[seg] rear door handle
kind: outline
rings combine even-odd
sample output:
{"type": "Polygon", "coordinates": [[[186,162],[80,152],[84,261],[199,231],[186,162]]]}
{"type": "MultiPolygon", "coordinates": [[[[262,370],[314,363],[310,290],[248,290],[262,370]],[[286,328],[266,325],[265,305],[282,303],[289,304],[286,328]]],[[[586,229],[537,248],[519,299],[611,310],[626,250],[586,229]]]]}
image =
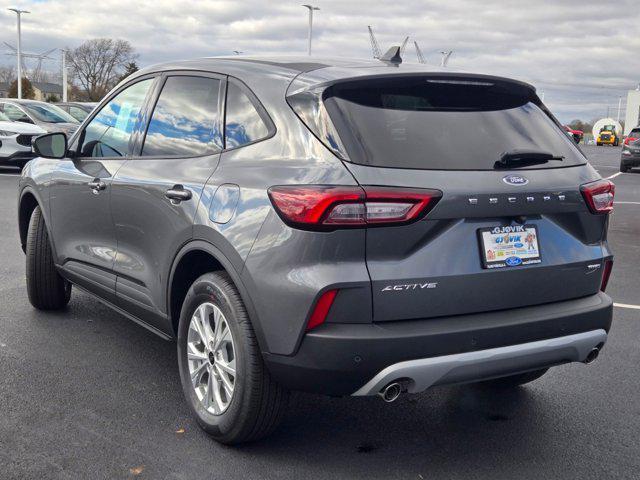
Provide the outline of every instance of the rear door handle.
{"type": "Polygon", "coordinates": [[[106,189],[106,183],[101,180],[97,178],[92,181],[88,182],[88,186],[91,188],[93,193],[97,194],[101,191],[106,189]]]}
{"type": "Polygon", "coordinates": [[[174,204],[191,199],[192,195],[191,191],[186,189],[181,185],[173,185],[175,186],[165,192],[165,197],[171,200],[174,204]]]}

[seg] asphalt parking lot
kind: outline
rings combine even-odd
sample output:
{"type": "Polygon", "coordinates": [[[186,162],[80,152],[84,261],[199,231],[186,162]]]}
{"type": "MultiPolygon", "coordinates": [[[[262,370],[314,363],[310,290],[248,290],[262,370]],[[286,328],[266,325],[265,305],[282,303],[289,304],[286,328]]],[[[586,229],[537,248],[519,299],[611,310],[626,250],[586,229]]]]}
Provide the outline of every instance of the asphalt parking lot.
{"type": "MultiPolygon", "coordinates": [[[[260,443],[231,448],[215,444],[195,425],[182,398],[174,344],[159,338],[76,290],[66,312],[52,314],[35,311],[28,302],[24,282],[24,257],[19,245],[16,215],[16,174],[8,170],[0,172],[0,335],[0,479],[60,478],[69,479],[133,478],[172,479],[210,478],[241,479],[361,478],[452,479],[510,478],[638,478],[640,470],[640,348],[640,306],[640,265],[640,172],[616,175],[616,204],[608,237],[617,258],[608,291],[616,303],[614,323],[606,348],[595,364],[560,366],[532,384],[506,393],[473,386],[440,387],[387,405],[377,398],[332,398],[302,394],[294,395],[289,415],[277,433],[260,443]]],[[[584,151],[604,178],[618,174],[619,148],[585,146],[584,151]]]]}

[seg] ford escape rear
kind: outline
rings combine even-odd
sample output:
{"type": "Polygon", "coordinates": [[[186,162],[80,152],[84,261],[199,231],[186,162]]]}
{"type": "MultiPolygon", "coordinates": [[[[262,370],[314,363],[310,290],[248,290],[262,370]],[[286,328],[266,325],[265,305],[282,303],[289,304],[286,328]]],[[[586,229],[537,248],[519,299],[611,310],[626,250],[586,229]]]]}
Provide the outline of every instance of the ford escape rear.
{"type": "Polygon", "coordinates": [[[62,134],[45,135],[35,142],[40,157],[29,164],[20,183],[20,231],[27,258],[27,287],[33,305],[44,310],[66,306],[72,283],[165,338],[177,338],[179,367],[185,396],[200,425],[220,442],[233,443],[259,438],[274,429],[283,413],[289,389],[336,395],[378,395],[392,401],[403,392],[418,392],[435,385],[484,381],[513,386],[536,379],[555,364],[592,361],[605,343],[611,323],[612,301],[604,292],[613,260],[605,237],[615,186],[599,176],[528,85],[504,78],[374,62],[233,58],[190,61],[148,68],[125,80],[95,109],[68,143],[62,134]]]}

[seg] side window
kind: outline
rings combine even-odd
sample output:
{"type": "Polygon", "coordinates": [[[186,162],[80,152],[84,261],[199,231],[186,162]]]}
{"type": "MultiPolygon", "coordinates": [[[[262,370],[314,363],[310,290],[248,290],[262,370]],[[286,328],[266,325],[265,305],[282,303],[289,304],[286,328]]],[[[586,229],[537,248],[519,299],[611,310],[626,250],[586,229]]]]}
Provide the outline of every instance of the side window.
{"type": "Polygon", "coordinates": [[[24,112],[14,105],[10,104],[4,104],[4,113],[13,121],[33,123],[30,119],[24,112]]]}
{"type": "Polygon", "coordinates": [[[148,79],[139,82],[125,89],[105,105],[86,127],[83,133],[81,152],[81,157],[119,157],[128,155],[129,141],[137,122],[147,94],[154,80],[148,79]]]}
{"type": "Polygon", "coordinates": [[[67,111],[75,118],[79,121],[82,122],[88,115],[88,113],[84,110],[80,108],[73,106],[69,106],[67,111]]]}
{"type": "Polygon", "coordinates": [[[212,78],[191,76],[171,76],[167,79],[153,112],[147,131],[142,151],[142,156],[179,156],[184,157],[204,155],[220,151],[222,146],[218,108],[220,81],[212,78]]]}
{"type": "Polygon", "coordinates": [[[229,81],[227,90],[225,134],[226,148],[232,148],[241,146],[264,138],[269,135],[269,129],[251,100],[235,82],[229,81]]]}

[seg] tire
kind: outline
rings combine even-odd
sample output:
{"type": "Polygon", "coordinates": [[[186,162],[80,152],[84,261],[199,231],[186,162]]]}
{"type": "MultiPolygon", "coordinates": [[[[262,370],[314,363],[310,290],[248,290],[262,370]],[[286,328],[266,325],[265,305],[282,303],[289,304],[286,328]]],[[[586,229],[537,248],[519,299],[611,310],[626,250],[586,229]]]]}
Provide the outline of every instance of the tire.
{"type": "MultiPolygon", "coordinates": [[[[189,406],[201,427],[217,441],[226,444],[235,444],[261,439],[269,434],[280,424],[288,402],[289,393],[272,379],[263,361],[261,352],[249,318],[241,298],[234,284],[225,272],[216,272],[203,275],[194,282],[187,293],[181,311],[178,332],[178,361],[183,392],[189,406]],[[203,348],[202,335],[191,324],[197,310],[199,318],[219,318],[212,327],[220,326],[221,317],[228,326],[231,340],[226,336],[226,345],[223,349],[225,358],[223,364],[230,367],[229,342],[232,350],[236,375],[228,375],[220,369],[221,361],[217,355],[222,353],[217,350],[212,361],[210,350],[203,348]],[[233,384],[232,396],[222,399],[222,375],[233,384]],[[211,399],[205,406],[209,388],[218,393],[218,399],[227,400],[227,407],[211,399]],[[197,393],[191,378],[191,371],[201,371],[196,378],[200,389],[197,393]],[[187,352],[203,357],[198,360],[188,360],[187,352]],[[219,387],[212,387],[210,382],[218,382],[219,387]],[[207,383],[207,393],[203,392],[207,383]]],[[[208,341],[212,339],[212,329],[204,335],[208,341]]]]}
{"type": "Polygon", "coordinates": [[[548,367],[544,369],[542,369],[504,377],[494,379],[481,382],[483,386],[498,388],[512,388],[532,382],[543,376],[548,371],[548,367]]]}
{"type": "Polygon", "coordinates": [[[600,142],[596,142],[597,147],[598,146],[601,146],[603,144],[600,142]]]}
{"type": "Polygon", "coordinates": [[[32,213],[28,229],[26,248],[26,281],[28,297],[33,307],[40,310],[59,310],[65,308],[70,299],[71,291],[71,284],[60,276],[55,266],[47,229],[40,207],[36,206],[32,213]]]}
{"type": "Polygon", "coordinates": [[[620,164],[620,172],[625,173],[629,172],[630,171],[630,167],[626,166],[622,161],[620,164]]]}

